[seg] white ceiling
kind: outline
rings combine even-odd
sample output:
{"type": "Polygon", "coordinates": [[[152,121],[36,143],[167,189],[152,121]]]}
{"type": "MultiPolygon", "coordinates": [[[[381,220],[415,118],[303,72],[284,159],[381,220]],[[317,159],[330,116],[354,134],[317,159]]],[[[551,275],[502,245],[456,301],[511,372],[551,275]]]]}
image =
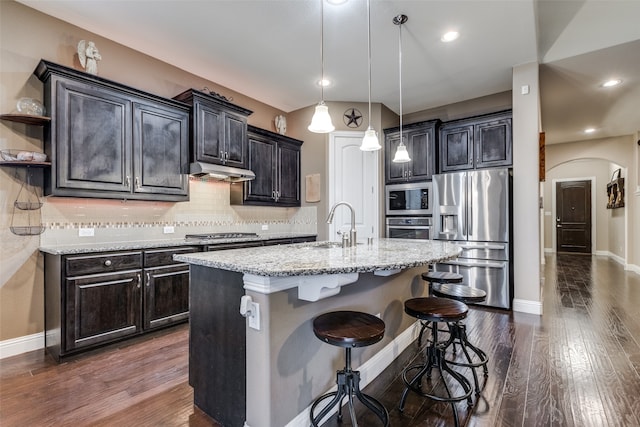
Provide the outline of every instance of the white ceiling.
{"type": "MultiPolygon", "coordinates": [[[[632,133],[640,128],[640,0],[413,0],[371,0],[372,99],[399,113],[398,28],[391,19],[402,12],[409,17],[402,30],[403,113],[409,113],[510,90],[512,66],[535,61],[540,62],[542,121],[548,144],[632,133]],[[457,41],[447,44],[440,42],[441,33],[454,28],[462,34],[457,41]],[[598,86],[603,80],[614,76],[623,80],[622,86],[606,90],[598,86]],[[589,125],[598,131],[587,137],[580,131],[589,125]]],[[[321,89],[315,84],[321,73],[320,46],[320,0],[17,0],[21,3],[147,54],[287,112],[318,103],[321,89]]],[[[367,17],[365,0],[350,0],[341,6],[324,3],[324,75],[335,83],[324,90],[325,101],[367,101],[367,17]]]]}

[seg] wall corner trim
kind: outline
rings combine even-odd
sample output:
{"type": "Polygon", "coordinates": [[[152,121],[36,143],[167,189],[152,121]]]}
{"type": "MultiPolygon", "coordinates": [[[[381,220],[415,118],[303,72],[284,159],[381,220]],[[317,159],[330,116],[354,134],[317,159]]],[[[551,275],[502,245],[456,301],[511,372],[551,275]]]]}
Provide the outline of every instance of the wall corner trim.
{"type": "Polygon", "coordinates": [[[517,299],[513,299],[513,311],[538,315],[542,315],[543,309],[542,302],[536,301],[517,299]]]}
{"type": "Polygon", "coordinates": [[[0,342],[0,359],[1,359],[44,348],[45,344],[45,338],[44,331],[38,333],[29,335],[6,340],[0,342]]]}

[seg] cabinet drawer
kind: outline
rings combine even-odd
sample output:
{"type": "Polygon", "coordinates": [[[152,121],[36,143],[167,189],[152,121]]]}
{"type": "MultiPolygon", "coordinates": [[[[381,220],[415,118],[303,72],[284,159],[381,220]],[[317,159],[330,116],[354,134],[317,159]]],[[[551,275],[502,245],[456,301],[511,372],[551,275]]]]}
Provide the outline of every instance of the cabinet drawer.
{"type": "Polygon", "coordinates": [[[66,268],[67,276],[71,277],[75,276],[100,273],[105,273],[131,269],[137,269],[142,268],[142,253],[139,251],[133,251],[131,252],[123,252],[85,255],[81,256],[70,256],[66,258],[66,268]]]}
{"type": "Polygon", "coordinates": [[[144,250],[144,264],[145,268],[163,266],[181,263],[173,260],[173,255],[187,253],[198,252],[198,248],[189,246],[189,247],[168,248],[149,250],[144,250]]]}

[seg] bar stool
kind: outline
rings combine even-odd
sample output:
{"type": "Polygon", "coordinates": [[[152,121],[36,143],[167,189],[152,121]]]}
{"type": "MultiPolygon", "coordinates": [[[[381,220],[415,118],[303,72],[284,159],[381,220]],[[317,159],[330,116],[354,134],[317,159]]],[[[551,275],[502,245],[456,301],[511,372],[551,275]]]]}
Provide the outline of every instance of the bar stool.
{"type": "MultiPolygon", "coordinates": [[[[435,284],[454,283],[463,283],[463,276],[457,273],[447,272],[429,271],[421,274],[422,279],[429,283],[429,296],[433,295],[432,294],[432,288],[435,284]]],[[[421,347],[422,343],[422,337],[424,332],[429,326],[429,322],[421,322],[422,326],[418,338],[418,346],[421,347]]]]}
{"type": "Polygon", "coordinates": [[[406,300],[404,306],[405,313],[417,319],[430,322],[433,336],[431,341],[425,349],[425,357],[424,362],[405,368],[402,375],[405,386],[399,405],[400,413],[404,410],[405,403],[409,390],[424,397],[443,402],[450,402],[453,410],[455,425],[459,426],[458,416],[455,403],[466,399],[469,406],[473,405],[471,398],[472,389],[469,381],[461,374],[451,368],[445,358],[445,352],[450,343],[451,339],[444,341],[438,341],[438,322],[454,323],[467,317],[468,309],[465,303],[445,298],[423,297],[406,300]],[[430,393],[423,391],[422,384],[423,376],[430,380],[432,368],[437,368],[442,382],[446,391],[446,396],[439,395],[434,392],[430,393]],[[449,375],[451,379],[459,384],[464,392],[456,396],[452,396],[451,389],[446,380],[445,373],[449,375]],[[413,377],[409,378],[410,372],[417,372],[413,377]]]}
{"type": "MultiPolygon", "coordinates": [[[[485,352],[472,344],[468,340],[466,330],[466,325],[461,321],[457,321],[449,324],[450,332],[451,336],[450,340],[453,347],[453,354],[456,355],[456,344],[459,344],[468,362],[466,363],[447,359],[447,362],[454,365],[471,368],[473,375],[476,394],[481,392],[475,368],[482,367],[485,379],[488,377],[488,367],[487,369],[488,358],[485,352]],[[478,361],[474,362],[467,349],[470,349],[476,356],[478,361]]],[[[458,284],[434,284],[432,291],[435,296],[452,299],[466,304],[482,302],[486,300],[486,293],[484,290],[458,284]]]]}
{"type": "Polygon", "coordinates": [[[385,407],[378,401],[372,397],[360,391],[359,383],[360,379],[359,371],[351,370],[351,349],[355,347],[365,347],[379,342],[383,337],[385,330],[385,324],[380,318],[366,313],[351,311],[336,311],[320,315],[313,320],[313,326],[314,334],[321,340],[329,344],[345,348],[345,368],[337,372],[337,391],[328,393],[315,400],[310,411],[310,419],[313,427],[317,427],[319,422],[327,415],[334,406],[339,404],[338,413],[338,421],[342,422],[342,404],[345,397],[347,397],[351,422],[354,427],[358,425],[356,420],[353,399],[354,395],[370,410],[379,418],[385,427],[389,427],[389,416],[385,407]],[[334,398],[314,417],[314,411],[321,402],[332,397],[334,398]]]}

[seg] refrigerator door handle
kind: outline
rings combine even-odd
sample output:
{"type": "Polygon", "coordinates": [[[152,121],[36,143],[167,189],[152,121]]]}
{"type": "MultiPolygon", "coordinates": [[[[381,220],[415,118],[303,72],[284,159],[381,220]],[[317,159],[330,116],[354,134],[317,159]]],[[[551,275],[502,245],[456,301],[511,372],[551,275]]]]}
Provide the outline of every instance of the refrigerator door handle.
{"type": "MultiPolygon", "coordinates": [[[[469,213],[466,219],[468,229],[468,233],[467,235],[470,240],[475,240],[470,237],[473,235],[472,218],[473,220],[473,207],[474,203],[472,201],[469,205],[469,213]]],[[[470,173],[467,176],[468,180],[467,199],[468,201],[472,197],[473,193],[473,178],[470,173]]]]}
{"type": "Polygon", "coordinates": [[[463,249],[485,249],[504,250],[506,245],[502,244],[466,244],[454,243],[459,246],[463,249]]]}
{"type": "Polygon", "coordinates": [[[441,263],[445,265],[449,264],[450,265],[455,265],[467,267],[474,267],[495,268],[500,268],[498,269],[506,268],[507,262],[492,262],[488,261],[480,262],[474,262],[462,261],[453,260],[441,263]]]}

